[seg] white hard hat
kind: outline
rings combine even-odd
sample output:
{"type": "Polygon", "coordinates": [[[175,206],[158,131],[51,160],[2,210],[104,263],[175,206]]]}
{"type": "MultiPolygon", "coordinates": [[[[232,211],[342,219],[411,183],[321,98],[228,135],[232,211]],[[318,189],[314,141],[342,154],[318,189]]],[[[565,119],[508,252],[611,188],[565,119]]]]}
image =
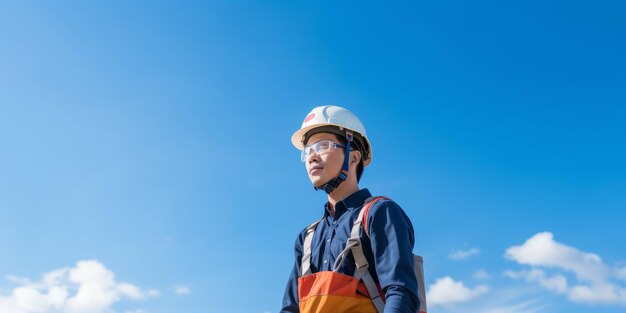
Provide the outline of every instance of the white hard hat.
{"type": "Polygon", "coordinates": [[[337,106],[327,105],[314,108],[306,117],[303,122],[301,128],[292,135],[291,140],[293,145],[300,150],[303,150],[305,141],[320,127],[319,131],[336,133],[342,136],[345,136],[344,130],[347,129],[354,132],[354,139],[361,145],[363,156],[363,166],[368,166],[373,157],[371,145],[366,133],[365,127],[356,115],[344,108],[337,106]],[[332,131],[336,126],[339,131],[332,131]]]}

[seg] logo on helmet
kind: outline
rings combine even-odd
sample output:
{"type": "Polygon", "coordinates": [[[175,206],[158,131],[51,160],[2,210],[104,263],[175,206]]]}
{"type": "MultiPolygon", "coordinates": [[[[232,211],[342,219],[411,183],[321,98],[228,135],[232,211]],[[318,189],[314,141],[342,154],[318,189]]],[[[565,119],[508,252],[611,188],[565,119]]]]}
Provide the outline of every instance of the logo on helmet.
{"type": "Polygon", "coordinates": [[[316,116],[314,115],[316,114],[312,113],[310,114],[305,118],[304,123],[308,122],[314,118],[316,116]]]}

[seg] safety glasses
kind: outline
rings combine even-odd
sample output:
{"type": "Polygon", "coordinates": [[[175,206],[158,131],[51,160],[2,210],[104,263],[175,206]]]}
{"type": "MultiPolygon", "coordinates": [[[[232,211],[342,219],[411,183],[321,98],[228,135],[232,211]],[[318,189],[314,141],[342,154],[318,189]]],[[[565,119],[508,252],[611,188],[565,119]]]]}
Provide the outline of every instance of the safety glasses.
{"type": "Polygon", "coordinates": [[[305,146],[301,153],[301,161],[305,163],[312,151],[314,151],[317,155],[322,154],[334,148],[345,148],[345,146],[328,140],[322,140],[309,145],[305,146]]]}

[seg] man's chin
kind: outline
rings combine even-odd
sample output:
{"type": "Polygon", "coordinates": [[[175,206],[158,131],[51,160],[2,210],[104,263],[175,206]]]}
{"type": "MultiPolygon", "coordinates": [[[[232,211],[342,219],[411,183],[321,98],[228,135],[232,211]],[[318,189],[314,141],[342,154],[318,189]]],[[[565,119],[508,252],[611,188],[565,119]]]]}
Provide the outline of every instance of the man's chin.
{"type": "Polygon", "coordinates": [[[319,188],[326,184],[329,181],[325,181],[321,179],[315,179],[317,180],[312,180],[312,184],[315,188],[319,188]]]}

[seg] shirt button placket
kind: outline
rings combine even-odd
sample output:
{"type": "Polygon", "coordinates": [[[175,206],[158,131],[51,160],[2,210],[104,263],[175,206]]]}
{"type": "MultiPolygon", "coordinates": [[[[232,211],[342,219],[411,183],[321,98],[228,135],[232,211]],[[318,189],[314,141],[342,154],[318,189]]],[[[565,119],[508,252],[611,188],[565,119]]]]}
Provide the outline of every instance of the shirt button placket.
{"type": "MultiPolygon", "coordinates": [[[[329,270],[330,268],[329,262],[330,258],[330,244],[331,240],[334,235],[335,231],[334,229],[331,229],[327,238],[326,241],[328,243],[325,248],[324,258],[323,263],[323,268],[325,268],[325,270],[329,270]]],[[[332,224],[334,228],[336,224],[334,220],[332,224]]]]}

